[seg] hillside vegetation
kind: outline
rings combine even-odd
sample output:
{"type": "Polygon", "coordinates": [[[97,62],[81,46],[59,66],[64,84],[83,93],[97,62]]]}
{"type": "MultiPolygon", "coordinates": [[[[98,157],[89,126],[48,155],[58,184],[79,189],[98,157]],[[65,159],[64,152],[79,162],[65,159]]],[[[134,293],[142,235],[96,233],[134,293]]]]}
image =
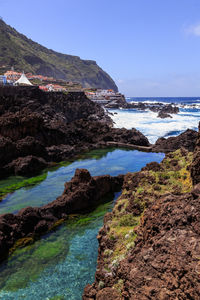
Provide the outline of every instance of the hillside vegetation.
{"type": "Polygon", "coordinates": [[[30,72],[34,74],[38,74],[68,81],[75,81],[81,83],[85,87],[92,87],[118,90],[116,85],[112,78],[97,65],[95,61],[89,60],[83,60],[76,56],[62,54],[46,48],[28,38],[8,25],[2,20],[0,20],[0,74],[13,66],[16,71],[21,71],[30,72]]]}

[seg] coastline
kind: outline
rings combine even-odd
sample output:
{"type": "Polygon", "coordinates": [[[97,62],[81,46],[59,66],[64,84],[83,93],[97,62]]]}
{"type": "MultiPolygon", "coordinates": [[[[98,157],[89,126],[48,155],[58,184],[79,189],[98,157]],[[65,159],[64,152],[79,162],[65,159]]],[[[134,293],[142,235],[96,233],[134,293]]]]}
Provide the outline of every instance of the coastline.
{"type": "Polygon", "coordinates": [[[179,108],[179,113],[171,115],[173,118],[164,118],[166,119],[157,118],[157,112],[153,112],[149,110],[123,109],[125,108],[117,109],[108,109],[111,118],[114,123],[114,128],[123,128],[129,129],[133,127],[141,131],[148,139],[150,143],[154,144],[158,138],[164,137],[166,138],[176,136],[182,133],[189,128],[193,130],[198,131],[198,126],[200,110],[199,102],[195,104],[195,108],[193,103],[185,103],[184,106],[180,103],[175,103],[179,108]]]}
{"type": "Polygon", "coordinates": [[[0,150],[0,166],[1,168],[0,177],[3,178],[13,174],[18,175],[24,175],[35,174],[48,166],[52,162],[57,162],[69,159],[82,152],[106,146],[107,141],[113,141],[134,144],[144,146],[150,145],[147,138],[135,129],[131,130],[111,128],[112,120],[105,113],[103,108],[87,99],[83,92],[57,93],[45,93],[41,91],[36,87],[6,87],[0,89],[2,111],[0,118],[0,137],[1,141],[0,150]]]}
{"type": "MultiPolygon", "coordinates": [[[[150,145],[147,138],[136,129],[128,130],[124,128],[120,129],[111,128],[107,123],[108,119],[105,115],[102,109],[93,104],[84,98],[83,94],[72,94],[65,96],[62,94],[55,94],[51,100],[51,95],[47,95],[47,98],[40,96],[44,94],[37,95],[35,104],[29,93],[25,98],[23,92],[16,102],[24,107],[34,107],[35,112],[31,114],[27,111],[18,114],[16,110],[12,116],[11,111],[2,118],[2,126],[1,131],[4,135],[3,139],[9,147],[13,146],[27,155],[18,158],[14,160],[14,166],[12,160],[10,167],[13,168],[17,166],[22,170],[23,174],[30,174],[34,171],[29,167],[32,163],[35,169],[35,159],[38,159],[30,150],[36,153],[43,153],[43,157],[39,157],[42,168],[47,165],[43,161],[48,156],[52,162],[52,157],[56,157],[55,161],[63,160],[63,158],[74,157],[79,153],[92,149],[109,146],[116,146],[149,151],[165,152],[171,152],[183,147],[180,155],[168,154],[166,160],[171,157],[168,167],[170,168],[170,178],[176,177],[179,171],[182,179],[190,183],[190,189],[184,192],[191,192],[191,179],[189,179],[189,163],[183,166],[183,169],[177,169],[179,164],[178,160],[182,161],[188,156],[187,149],[193,152],[197,138],[197,132],[188,130],[179,136],[167,139],[159,139],[155,145],[150,145]],[[43,119],[39,118],[38,111],[40,104],[44,105],[43,119]],[[84,107],[81,113],[78,107],[81,107],[83,99],[88,106],[87,110],[84,107]],[[68,115],[69,110],[73,110],[73,114],[67,122],[68,115]],[[54,105],[53,101],[56,101],[56,111],[51,110],[54,105]],[[30,120],[34,122],[34,127],[29,128],[30,120]],[[64,109],[67,98],[68,104],[68,111],[64,109]],[[81,118],[85,115],[85,111],[88,115],[87,120],[81,118]],[[9,115],[8,121],[5,125],[3,122],[9,115]],[[24,99],[28,96],[29,98],[28,104],[24,99]],[[78,119],[73,120],[73,116],[77,116],[78,119]],[[13,118],[19,124],[13,123],[13,118]],[[103,122],[99,120],[103,116],[103,122]],[[65,118],[64,123],[61,118],[65,118]],[[56,143],[52,145],[52,140],[56,143]],[[172,177],[172,171],[175,173],[172,177]],[[69,141],[71,144],[69,148],[69,141]]],[[[4,256],[5,250],[12,249],[16,241],[19,240],[15,247],[24,246],[33,241],[31,232],[35,232],[38,237],[48,231],[53,226],[59,226],[67,216],[62,212],[66,210],[64,201],[60,208],[60,203],[56,203],[55,210],[58,215],[54,215],[51,203],[46,206],[51,208],[46,219],[41,218],[41,212],[44,208],[25,208],[17,216],[10,214],[0,217],[8,219],[2,219],[2,232],[5,236],[5,228],[9,229],[10,233],[14,232],[13,237],[18,238],[13,240],[8,236],[8,240],[11,244],[6,248],[5,240],[2,240],[2,257],[4,256]],[[15,232],[15,227],[21,228],[20,226],[29,228],[30,232],[24,232],[20,228],[20,234],[15,232]]],[[[107,292],[113,292],[115,297],[120,297],[112,290],[105,290],[111,286],[106,287],[103,279],[97,282],[95,286],[96,292],[91,298],[96,300],[96,294],[105,296],[107,292]]],[[[145,177],[143,172],[155,172],[156,179],[163,166],[152,163],[141,171],[142,177],[145,177]]],[[[97,192],[93,180],[89,176],[83,176],[83,191],[87,185],[87,177],[92,183],[92,190],[97,192]]],[[[124,200],[128,201],[128,197],[117,199],[118,205],[122,199],[122,205],[119,211],[121,213],[125,204],[124,200]]],[[[122,290],[121,282],[116,282],[117,288],[124,292],[124,297],[129,297],[126,290],[122,290]]],[[[170,192],[179,195],[181,190],[175,185],[174,189],[170,192]]],[[[156,199],[158,198],[160,187],[153,181],[153,187],[158,192],[156,199]]],[[[71,188],[69,182],[65,191],[63,197],[67,196],[71,188]]],[[[139,174],[139,180],[132,174],[125,177],[133,176],[137,184],[141,179],[139,174]]],[[[91,297],[91,290],[86,290],[86,297],[91,297]]],[[[101,189],[106,184],[99,179],[101,189]]],[[[127,188],[132,193],[135,187],[131,186],[127,188]]],[[[151,203],[144,202],[144,206],[151,207],[151,203]]],[[[132,214],[132,208],[129,204],[129,214],[132,214]]],[[[193,166],[193,174],[196,174],[197,170],[193,166]]],[[[77,201],[79,202],[83,197],[79,195],[77,201]]],[[[141,208],[139,204],[136,208],[141,212],[141,208]]],[[[135,234],[129,236],[131,242],[135,234]]],[[[107,220],[105,216],[105,225],[107,229],[107,220]]],[[[13,98],[9,96],[8,103],[13,98]]],[[[79,186],[79,180],[74,186],[79,186]]],[[[129,184],[125,179],[124,185],[129,184]]],[[[97,196],[102,195],[99,191],[97,196]]],[[[140,216],[136,214],[133,218],[140,216]]],[[[107,186],[112,186],[111,182],[107,186]]],[[[34,89],[34,93],[38,90],[34,89]]],[[[76,210],[71,212],[79,212],[76,210]]],[[[80,212],[82,211],[81,205],[80,212]]]]}

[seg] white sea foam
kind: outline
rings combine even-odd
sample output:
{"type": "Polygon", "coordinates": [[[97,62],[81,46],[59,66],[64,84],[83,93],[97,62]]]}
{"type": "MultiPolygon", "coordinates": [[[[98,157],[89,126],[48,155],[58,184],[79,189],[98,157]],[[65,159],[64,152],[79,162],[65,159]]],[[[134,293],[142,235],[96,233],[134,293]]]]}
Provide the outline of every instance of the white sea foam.
{"type": "Polygon", "coordinates": [[[133,101],[128,102],[132,104],[137,104],[141,103],[150,104],[154,105],[162,103],[163,104],[167,104],[165,105],[169,104],[173,104],[169,102],[165,102],[154,100],[148,100],[140,102],[136,101],[133,100],[133,101]]]}
{"type": "Polygon", "coordinates": [[[200,104],[197,104],[194,103],[190,104],[185,104],[175,105],[181,108],[188,109],[190,109],[195,108],[200,109],[200,104]]]}
{"type": "Polygon", "coordinates": [[[173,135],[179,134],[189,128],[197,130],[198,126],[198,122],[200,121],[200,112],[191,113],[187,112],[183,112],[173,115],[172,114],[173,118],[169,118],[163,119],[157,118],[157,113],[149,111],[136,112],[131,110],[109,110],[112,112],[118,112],[111,117],[115,123],[114,126],[118,128],[122,128],[123,127],[128,129],[135,128],[142,132],[149,140],[152,144],[160,137],[167,137],[173,135]]]}

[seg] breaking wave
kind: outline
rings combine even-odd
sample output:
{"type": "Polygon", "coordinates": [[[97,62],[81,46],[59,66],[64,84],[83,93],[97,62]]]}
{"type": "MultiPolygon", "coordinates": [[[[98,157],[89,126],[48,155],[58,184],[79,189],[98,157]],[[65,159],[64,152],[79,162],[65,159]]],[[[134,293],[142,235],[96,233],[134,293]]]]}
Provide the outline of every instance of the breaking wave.
{"type": "Polygon", "coordinates": [[[140,131],[148,138],[151,143],[155,143],[158,138],[163,137],[175,136],[183,132],[188,129],[198,130],[198,124],[200,120],[200,109],[194,111],[190,109],[183,109],[177,114],[172,115],[172,118],[160,119],[162,118],[157,118],[157,113],[150,111],[141,111],[139,112],[135,110],[113,109],[109,112],[115,113],[111,117],[114,122],[114,127],[121,128],[123,127],[128,129],[135,128],[140,131]]]}

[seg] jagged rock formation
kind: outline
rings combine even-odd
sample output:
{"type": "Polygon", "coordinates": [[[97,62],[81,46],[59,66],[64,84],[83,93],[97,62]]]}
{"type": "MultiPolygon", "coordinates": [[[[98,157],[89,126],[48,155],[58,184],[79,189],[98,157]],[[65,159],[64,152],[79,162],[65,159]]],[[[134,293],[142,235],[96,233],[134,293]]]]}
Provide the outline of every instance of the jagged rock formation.
{"type": "Polygon", "coordinates": [[[173,153],[169,153],[161,164],[155,163],[150,163],[138,173],[130,173],[125,176],[122,193],[111,213],[106,214],[103,227],[98,234],[99,246],[98,264],[94,284],[86,286],[82,299],[111,299],[124,299],[142,300],[153,299],[157,300],[172,299],[200,299],[200,280],[199,275],[200,269],[199,260],[200,250],[199,246],[200,242],[200,185],[193,187],[189,169],[193,156],[183,148],[173,153]]]}
{"type": "MultiPolygon", "coordinates": [[[[161,106],[161,109],[160,109],[157,117],[162,118],[172,118],[170,114],[177,114],[179,112],[179,108],[177,106],[173,106],[170,104],[165,105],[161,106]]],[[[156,109],[153,111],[157,111],[156,109]]]]}
{"type": "Polygon", "coordinates": [[[2,261],[8,255],[9,251],[12,252],[17,246],[24,245],[31,242],[40,236],[65,220],[69,214],[76,213],[82,213],[85,211],[90,211],[100,203],[103,197],[109,193],[113,193],[121,188],[123,181],[123,176],[121,175],[114,177],[108,175],[91,177],[89,172],[84,169],[77,169],[73,178],[65,184],[65,189],[62,195],[52,202],[39,208],[28,207],[21,210],[16,215],[12,214],[5,214],[0,216],[0,260],[2,261]]]}
{"type": "Polygon", "coordinates": [[[152,147],[152,151],[161,152],[171,152],[181,148],[182,147],[183,147],[187,150],[193,152],[196,144],[198,134],[196,131],[189,129],[186,130],[186,131],[175,137],[164,138],[164,137],[158,139],[154,145],[152,147]]]}
{"type": "Polygon", "coordinates": [[[161,110],[158,114],[158,116],[156,117],[164,119],[165,118],[172,118],[172,116],[170,114],[166,113],[161,110]]]}
{"type": "Polygon", "coordinates": [[[129,130],[111,128],[112,122],[101,107],[91,101],[81,92],[74,92],[66,94],[60,93],[44,93],[36,87],[0,87],[0,177],[5,177],[11,174],[26,175],[32,175],[46,166],[48,162],[56,162],[74,157],[77,154],[90,149],[99,148],[105,146],[108,141],[122,142],[144,146],[148,146],[149,142],[140,132],[135,129],[129,130]]]}
{"type": "Polygon", "coordinates": [[[33,41],[6,24],[3,20],[0,20],[0,70],[4,71],[14,66],[15,70],[20,72],[24,71],[42,75],[59,79],[63,79],[67,81],[73,81],[81,83],[83,87],[89,87],[107,89],[112,89],[115,91],[119,91],[115,83],[110,76],[97,65],[95,61],[89,60],[83,60],[76,56],[62,54],[46,48],[33,41]]]}

